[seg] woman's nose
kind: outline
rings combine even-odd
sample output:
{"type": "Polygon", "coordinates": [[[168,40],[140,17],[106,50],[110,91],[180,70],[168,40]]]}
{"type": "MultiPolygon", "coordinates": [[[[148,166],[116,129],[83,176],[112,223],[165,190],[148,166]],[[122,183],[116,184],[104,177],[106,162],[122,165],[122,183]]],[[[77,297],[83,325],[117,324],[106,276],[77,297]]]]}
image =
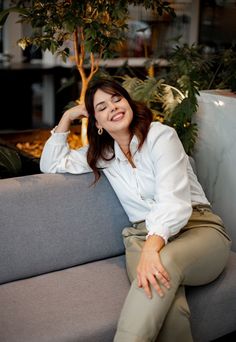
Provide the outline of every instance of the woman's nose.
{"type": "Polygon", "coordinates": [[[112,102],[109,103],[110,109],[112,111],[114,111],[116,108],[116,104],[112,102]]]}

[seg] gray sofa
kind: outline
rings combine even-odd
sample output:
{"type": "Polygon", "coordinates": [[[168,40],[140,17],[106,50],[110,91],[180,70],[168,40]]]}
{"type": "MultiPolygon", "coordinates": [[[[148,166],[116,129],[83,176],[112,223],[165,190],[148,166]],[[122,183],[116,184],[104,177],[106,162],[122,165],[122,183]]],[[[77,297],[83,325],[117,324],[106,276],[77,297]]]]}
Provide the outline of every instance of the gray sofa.
{"type": "MultiPolygon", "coordinates": [[[[119,202],[104,176],[95,188],[90,186],[93,179],[92,174],[76,175],[39,175],[0,180],[0,333],[0,342],[108,342],[112,341],[122,304],[129,289],[129,282],[126,275],[124,259],[124,248],[121,236],[121,229],[130,223],[119,202]]],[[[191,318],[194,340],[201,342],[213,340],[236,330],[236,253],[232,252],[226,269],[218,279],[209,285],[187,289],[187,294],[192,313],[191,318]]],[[[236,231],[231,231],[231,236],[236,240],[236,231]]]]}

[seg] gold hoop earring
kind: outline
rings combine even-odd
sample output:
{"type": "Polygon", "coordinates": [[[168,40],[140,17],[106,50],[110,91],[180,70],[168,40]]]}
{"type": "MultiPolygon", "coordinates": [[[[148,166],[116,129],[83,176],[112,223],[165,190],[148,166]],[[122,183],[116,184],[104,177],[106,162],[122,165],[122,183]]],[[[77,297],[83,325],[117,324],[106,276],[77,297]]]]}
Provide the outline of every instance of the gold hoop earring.
{"type": "Polygon", "coordinates": [[[98,135],[102,135],[103,133],[103,128],[99,128],[98,131],[98,135]]]}

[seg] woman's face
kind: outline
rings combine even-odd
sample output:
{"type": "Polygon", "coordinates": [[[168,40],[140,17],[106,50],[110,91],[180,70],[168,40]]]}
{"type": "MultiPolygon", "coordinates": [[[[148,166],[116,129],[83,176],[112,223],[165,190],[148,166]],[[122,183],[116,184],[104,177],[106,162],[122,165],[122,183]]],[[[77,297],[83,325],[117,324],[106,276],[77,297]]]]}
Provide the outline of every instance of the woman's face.
{"type": "Polygon", "coordinates": [[[120,95],[115,95],[109,94],[98,88],[94,96],[94,101],[93,105],[94,105],[96,124],[97,128],[103,128],[114,138],[119,134],[128,133],[130,124],[133,118],[133,112],[128,102],[125,98],[120,95]]]}

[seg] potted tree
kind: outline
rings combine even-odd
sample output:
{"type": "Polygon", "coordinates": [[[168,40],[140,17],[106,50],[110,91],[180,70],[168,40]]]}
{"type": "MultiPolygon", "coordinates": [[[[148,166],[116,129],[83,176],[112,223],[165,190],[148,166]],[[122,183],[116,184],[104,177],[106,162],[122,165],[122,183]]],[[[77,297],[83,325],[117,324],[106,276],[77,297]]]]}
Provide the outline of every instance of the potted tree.
{"type": "MultiPolygon", "coordinates": [[[[56,53],[61,56],[64,61],[72,55],[81,79],[81,90],[77,102],[80,103],[84,101],[84,97],[88,83],[98,70],[100,60],[112,57],[114,51],[124,40],[127,27],[127,20],[129,15],[128,8],[129,5],[142,5],[147,9],[151,9],[158,12],[160,16],[164,12],[174,15],[174,10],[170,7],[168,2],[160,0],[94,0],[88,1],[66,0],[49,1],[43,0],[30,0],[32,1],[13,0],[10,7],[3,10],[0,14],[0,25],[4,24],[8,16],[12,12],[19,12],[20,22],[29,24],[32,28],[32,35],[28,37],[23,37],[17,42],[24,50],[28,45],[33,45],[40,48],[44,51],[49,50],[52,54],[56,53]],[[90,67],[89,72],[85,72],[85,63],[88,63],[90,67]],[[68,42],[71,42],[72,49],[68,47],[68,42]]],[[[82,119],[81,138],[83,146],[87,143],[87,118],[82,119]]]]}
{"type": "MultiPolygon", "coordinates": [[[[98,70],[100,60],[112,57],[117,46],[121,45],[124,40],[127,27],[126,22],[129,16],[128,5],[142,5],[147,9],[151,9],[161,15],[165,12],[174,15],[174,10],[170,7],[168,2],[160,0],[91,0],[87,1],[67,0],[45,1],[47,0],[11,0],[9,7],[0,12],[0,27],[4,25],[9,15],[13,12],[19,13],[19,22],[29,24],[32,29],[32,35],[27,37],[22,37],[18,42],[19,46],[24,49],[31,45],[40,48],[44,51],[48,50],[53,54],[58,54],[65,62],[69,56],[73,58],[81,79],[81,89],[76,102],[79,103],[83,102],[88,83],[98,70]],[[85,62],[89,67],[89,72],[85,66],[85,62]]],[[[81,133],[81,141],[84,146],[87,142],[87,120],[82,118],[81,133]]],[[[5,149],[1,151],[2,155],[6,153],[5,149]]],[[[9,159],[8,155],[1,160],[9,159]]]]}

